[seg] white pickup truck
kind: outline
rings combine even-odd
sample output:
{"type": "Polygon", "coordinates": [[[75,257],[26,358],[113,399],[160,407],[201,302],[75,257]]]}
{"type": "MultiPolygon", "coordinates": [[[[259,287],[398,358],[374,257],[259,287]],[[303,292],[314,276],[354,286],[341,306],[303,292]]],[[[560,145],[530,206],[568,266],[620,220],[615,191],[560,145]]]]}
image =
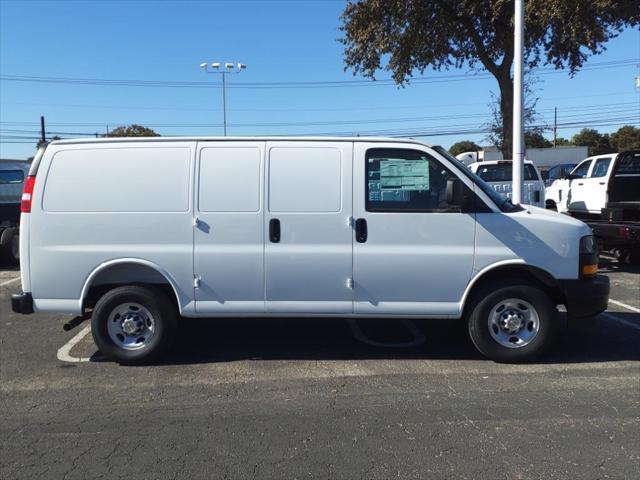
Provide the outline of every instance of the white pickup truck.
{"type": "Polygon", "coordinates": [[[546,207],[563,213],[571,212],[579,216],[586,216],[593,215],[599,217],[607,201],[607,187],[616,153],[590,157],[579,163],[570,173],[567,177],[556,180],[546,189],[546,207]]]}
{"type": "Polygon", "coordinates": [[[591,227],[599,247],[603,250],[610,251],[623,263],[640,264],[640,151],[628,151],[589,157],[576,166],[566,177],[555,181],[546,190],[546,208],[558,211],[583,220],[591,227]]]}
{"type": "MultiPolygon", "coordinates": [[[[468,168],[491,186],[494,190],[508,198],[511,198],[512,192],[512,160],[498,160],[494,161],[486,161],[471,163],[468,168]]],[[[524,165],[524,176],[523,203],[543,208],[545,207],[545,185],[539,173],[532,161],[525,160],[524,165]]]]}

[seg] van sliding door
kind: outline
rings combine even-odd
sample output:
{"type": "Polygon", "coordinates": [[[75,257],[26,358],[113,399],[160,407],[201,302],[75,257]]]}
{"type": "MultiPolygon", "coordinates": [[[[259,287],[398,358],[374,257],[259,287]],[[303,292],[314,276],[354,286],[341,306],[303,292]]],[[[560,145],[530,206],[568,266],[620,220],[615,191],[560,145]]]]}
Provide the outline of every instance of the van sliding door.
{"type": "Polygon", "coordinates": [[[350,223],[352,212],[352,142],[267,142],[268,165],[265,198],[266,211],[265,222],[265,256],[266,312],[331,314],[352,312],[352,242],[353,232],[350,223]]]}

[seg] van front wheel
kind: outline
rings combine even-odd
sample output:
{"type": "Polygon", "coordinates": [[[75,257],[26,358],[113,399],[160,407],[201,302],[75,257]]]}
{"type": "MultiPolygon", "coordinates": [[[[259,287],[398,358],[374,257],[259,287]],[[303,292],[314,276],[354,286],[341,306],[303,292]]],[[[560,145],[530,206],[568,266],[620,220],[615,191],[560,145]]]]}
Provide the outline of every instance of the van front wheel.
{"type": "Polygon", "coordinates": [[[119,363],[133,365],[149,363],[160,357],[172,344],[177,328],[177,318],[175,307],[160,290],[139,286],[122,286],[109,291],[98,302],[93,310],[91,324],[94,341],[103,355],[109,359],[119,363]]]}
{"type": "Polygon", "coordinates": [[[532,284],[515,282],[504,282],[510,285],[495,286],[485,289],[474,296],[476,300],[470,308],[467,320],[469,334],[475,346],[483,355],[497,362],[516,363],[530,361],[542,354],[549,348],[556,336],[558,325],[556,308],[548,294],[532,284]]]}

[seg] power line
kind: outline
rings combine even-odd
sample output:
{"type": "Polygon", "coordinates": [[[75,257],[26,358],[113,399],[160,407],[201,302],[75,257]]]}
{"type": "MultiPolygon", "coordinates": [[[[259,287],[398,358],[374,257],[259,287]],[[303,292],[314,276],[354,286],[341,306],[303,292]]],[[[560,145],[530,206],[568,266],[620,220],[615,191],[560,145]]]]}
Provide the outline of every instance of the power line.
{"type": "MultiPolygon", "coordinates": [[[[0,80],[7,81],[41,83],[107,86],[146,87],[175,88],[222,88],[221,85],[212,84],[209,82],[197,81],[143,80],[124,79],[81,78],[77,77],[53,77],[21,75],[0,75],[0,80]]],[[[377,80],[366,79],[362,80],[306,81],[271,82],[236,82],[229,84],[226,88],[267,89],[329,88],[387,86],[396,84],[393,79],[383,79],[377,80]]],[[[466,73],[415,77],[411,79],[410,84],[437,83],[455,81],[479,80],[493,78],[489,72],[468,72],[466,73]]],[[[605,62],[596,62],[582,66],[582,70],[596,70],[634,66],[638,63],[639,59],[623,59],[605,62]]],[[[534,70],[535,74],[552,74],[563,72],[553,67],[541,67],[534,70]]]]}
{"type": "MultiPolygon", "coordinates": [[[[490,112],[470,112],[462,114],[415,116],[409,117],[398,117],[320,120],[314,121],[264,122],[236,123],[229,125],[235,127],[286,127],[305,126],[360,125],[387,123],[438,122],[442,120],[469,119],[486,119],[491,116],[490,112]]],[[[608,114],[617,113],[631,113],[640,112],[640,106],[635,102],[620,102],[616,103],[585,105],[560,108],[561,118],[573,118],[588,115],[597,115],[599,109],[608,114]]],[[[222,127],[221,123],[151,123],[143,122],[147,127],[154,128],[211,128],[222,127]]],[[[50,122],[48,126],[67,127],[104,127],[107,123],[111,125],[127,124],[131,122],[50,122]]],[[[38,125],[38,122],[26,122],[0,121],[0,127],[6,131],[14,127],[22,126],[26,127],[38,125]]],[[[542,109],[536,112],[544,118],[545,113],[553,113],[555,109],[542,109]]],[[[91,132],[74,133],[80,135],[87,134],[94,134],[91,132]]],[[[51,133],[57,134],[66,132],[51,131],[51,133]]]]}

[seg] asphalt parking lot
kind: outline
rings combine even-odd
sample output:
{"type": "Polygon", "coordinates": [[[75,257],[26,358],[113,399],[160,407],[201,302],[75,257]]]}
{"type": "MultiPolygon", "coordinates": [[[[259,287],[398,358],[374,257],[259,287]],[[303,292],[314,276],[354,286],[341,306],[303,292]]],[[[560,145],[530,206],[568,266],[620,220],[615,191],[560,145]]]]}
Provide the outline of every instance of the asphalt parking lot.
{"type": "Polygon", "coordinates": [[[552,353],[536,365],[499,365],[478,356],[459,324],[441,321],[350,321],[345,319],[185,320],[175,349],[163,364],[146,367],[122,367],[102,359],[93,344],[86,323],[66,333],[61,326],[69,317],[40,315],[22,316],[10,312],[9,295],[20,290],[16,269],[0,268],[0,371],[2,403],[0,414],[0,479],[57,478],[61,479],[240,478],[360,478],[621,479],[640,478],[640,268],[620,267],[615,261],[604,259],[601,268],[612,280],[611,308],[590,323],[566,325],[552,353]]]}

